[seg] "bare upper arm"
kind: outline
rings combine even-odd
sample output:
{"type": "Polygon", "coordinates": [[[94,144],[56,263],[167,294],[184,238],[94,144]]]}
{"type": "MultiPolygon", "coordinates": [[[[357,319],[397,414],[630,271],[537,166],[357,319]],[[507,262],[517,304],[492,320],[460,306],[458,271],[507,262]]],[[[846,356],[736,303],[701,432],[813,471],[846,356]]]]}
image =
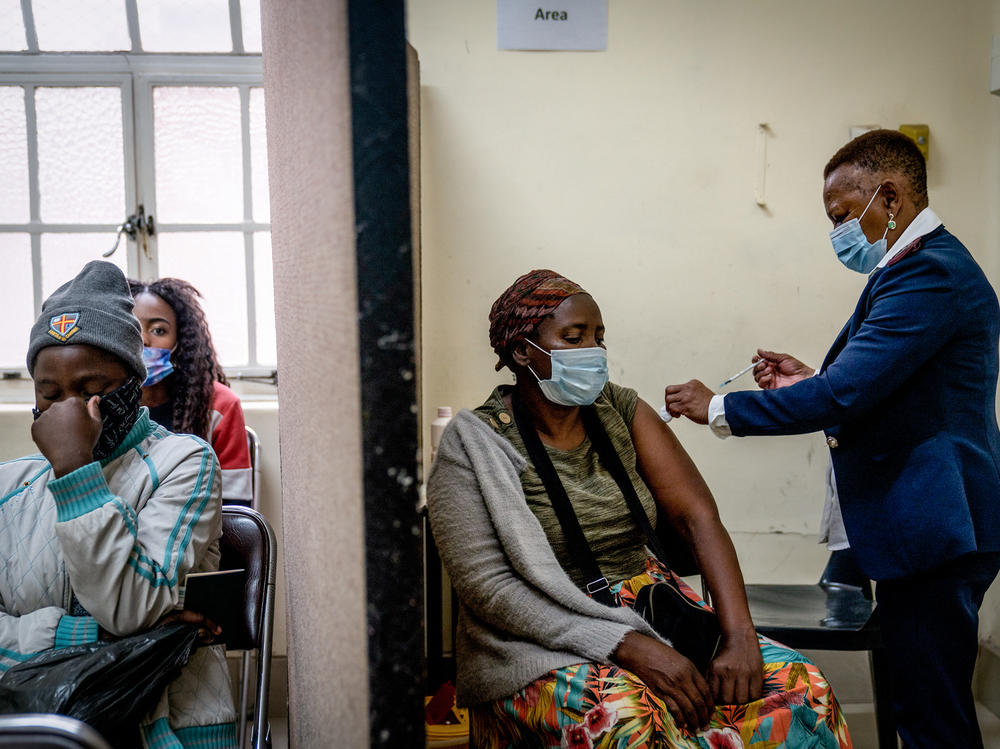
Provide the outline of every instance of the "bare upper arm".
{"type": "Polygon", "coordinates": [[[663,508],[671,518],[689,520],[707,513],[714,517],[718,516],[717,507],[709,489],[694,463],[670,428],[659,416],[650,405],[640,398],[637,403],[631,431],[637,457],[637,469],[651,491],[659,506],[663,508]]]}

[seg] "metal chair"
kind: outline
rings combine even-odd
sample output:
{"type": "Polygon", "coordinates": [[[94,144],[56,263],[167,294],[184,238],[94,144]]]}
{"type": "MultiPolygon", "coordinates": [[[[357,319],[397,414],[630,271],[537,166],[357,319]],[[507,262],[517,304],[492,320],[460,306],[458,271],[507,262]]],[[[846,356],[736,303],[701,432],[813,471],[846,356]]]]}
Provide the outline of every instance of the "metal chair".
{"type": "Polygon", "coordinates": [[[850,549],[833,551],[818,583],[813,585],[766,584],[749,584],[746,588],[751,615],[757,631],[795,649],[843,651],[868,651],[872,680],[879,749],[895,749],[898,743],[891,699],[889,676],[873,599],[871,581],[861,572],[850,549]]]}
{"type": "Polygon", "coordinates": [[[260,485],[260,462],[261,444],[258,436],[255,430],[249,426],[245,426],[247,439],[251,470],[251,509],[258,509],[260,485]]]}
{"type": "Polygon", "coordinates": [[[33,714],[0,715],[0,747],[15,747],[25,749],[112,749],[102,736],[90,726],[74,718],[56,714],[33,714]]]}
{"type": "MultiPolygon", "coordinates": [[[[898,743],[889,687],[890,681],[873,599],[871,582],[858,567],[852,552],[847,549],[832,553],[818,583],[813,585],[767,584],[749,584],[746,589],[751,616],[757,632],[795,649],[846,651],[868,651],[872,678],[879,749],[896,749],[898,743]]],[[[700,574],[697,563],[682,537],[672,529],[666,517],[661,513],[656,530],[669,557],[667,562],[678,575],[687,576],[700,574]]],[[[703,598],[711,604],[709,592],[702,577],[703,598]]]]}
{"type": "Polygon", "coordinates": [[[434,539],[425,504],[419,508],[423,528],[424,558],[424,607],[426,674],[426,694],[435,694],[438,688],[447,681],[454,682],[456,678],[455,645],[459,604],[457,595],[442,575],[442,565],[434,539]],[[451,615],[448,623],[444,621],[443,601],[445,592],[451,597],[451,615]],[[451,647],[446,650],[443,638],[446,624],[451,647]]]}
{"type": "MultiPolygon", "coordinates": [[[[230,636],[230,648],[247,651],[257,650],[256,686],[253,713],[253,729],[251,735],[251,746],[257,749],[270,746],[270,731],[268,721],[268,711],[275,588],[276,544],[274,533],[266,519],[254,509],[239,506],[224,506],[222,510],[223,531],[222,535],[220,569],[245,569],[246,575],[243,615],[240,630],[230,636]]],[[[245,747],[249,680],[245,675],[240,690],[240,703],[238,715],[238,739],[240,748],[245,747]]]]}
{"type": "MultiPolygon", "coordinates": [[[[251,427],[245,425],[251,471],[251,499],[250,506],[254,511],[258,509],[260,486],[260,463],[261,443],[255,430],[251,427]]],[[[241,714],[246,720],[247,696],[251,664],[249,651],[242,651],[238,685],[238,690],[241,697],[241,714]]],[[[242,736],[239,744],[242,748],[242,736]]]]}

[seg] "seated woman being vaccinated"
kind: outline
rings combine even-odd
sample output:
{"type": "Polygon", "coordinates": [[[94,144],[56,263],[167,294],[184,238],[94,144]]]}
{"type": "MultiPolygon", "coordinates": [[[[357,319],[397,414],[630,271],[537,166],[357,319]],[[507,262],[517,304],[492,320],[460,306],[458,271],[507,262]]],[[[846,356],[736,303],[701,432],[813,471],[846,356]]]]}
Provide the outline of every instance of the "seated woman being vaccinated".
{"type": "Polygon", "coordinates": [[[597,302],[577,284],[553,271],[537,269],[520,277],[496,300],[490,313],[490,342],[500,361],[514,373],[515,385],[497,387],[476,411],[461,411],[445,429],[428,483],[428,506],[435,539],[461,603],[457,637],[458,701],[470,707],[472,746],[693,747],[771,746],[845,748],[851,745],[844,716],[823,674],[803,656],[756,634],[749,614],[738,560],[709,489],[669,427],[634,390],[608,382],[604,323],[597,302]],[[665,582],[703,613],[708,605],[650,551],[665,535],[652,530],[660,516],[693,554],[711,591],[722,639],[700,669],[632,607],[648,586],[665,582]]]}

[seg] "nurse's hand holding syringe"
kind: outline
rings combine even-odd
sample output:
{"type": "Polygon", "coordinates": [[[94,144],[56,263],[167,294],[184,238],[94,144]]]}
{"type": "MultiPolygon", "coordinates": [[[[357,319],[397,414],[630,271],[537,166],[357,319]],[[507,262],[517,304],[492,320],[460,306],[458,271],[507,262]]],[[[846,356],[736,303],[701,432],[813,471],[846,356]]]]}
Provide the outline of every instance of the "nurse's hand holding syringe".
{"type": "Polygon", "coordinates": [[[750,368],[754,369],[754,377],[757,384],[761,389],[776,389],[790,385],[814,375],[816,371],[797,359],[787,354],[758,349],[750,368]],[[757,369],[757,365],[762,363],[765,365],[757,369]]]}
{"type": "MultiPolygon", "coordinates": [[[[746,367],[722,382],[718,388],[720,390],[726,387],[727,385],[756,367],[760,364],[765,365],[760,367],[760,371],[754,371],[755,379],[767,370],[768,362],[757,355],[753,359],[752,363],[746,367]]],[[[665,405],[660,407],[659,412],[660,418],[665,422],[669,422],[673,417],[670,413],[665,405]]],[[[698,385],[704,388],[699,381],[698,385]]],[[[668,388],[668,396],[670,392],[668,388]]]]}
{"type": "MultiPolygon", "coordinates": [[[[787,386],[813,375],[815,371],[797,359],[787,354],[758,349],[749,366],[738,372],[720,384],[720,390],[736,379],[753,370],[755,381],[763,389],[774,389],[787,386]]],[[[702,425],[707,423],[709,402],[715,394],[698,380],[692,380],[682,385],[670,385],[665,390],[665,407],[660,410],[661,418],[683,415],[702,425]]]]}

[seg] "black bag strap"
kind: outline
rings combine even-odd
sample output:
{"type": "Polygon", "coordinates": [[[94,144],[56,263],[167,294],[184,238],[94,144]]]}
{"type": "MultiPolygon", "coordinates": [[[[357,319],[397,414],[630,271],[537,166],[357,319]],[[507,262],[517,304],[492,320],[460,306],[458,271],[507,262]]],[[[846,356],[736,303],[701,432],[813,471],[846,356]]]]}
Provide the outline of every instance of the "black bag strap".
{"type": "Polygon", "coordinates": [[[662,563],[667,564],[667,559],[659,539],[643,507],[632,482],[594,406],[590,405],[580,408],[584,428],[602,463],[616,481],[634,520],[642,532],[646,535],[649,548],[662,563]]]}
{"type": "Polygon", "coordinates": [[[587,592],[596,600],[608,606],[617,605],[610,591],[608,581],[602,574],[573,509],[571,502],[536,430],[530,414],[512,393],[512,409],[516,425],[535,469],[542,481],[561,527],[569,549],[575,563],[588,581],[586,585],[587,592]]]}

